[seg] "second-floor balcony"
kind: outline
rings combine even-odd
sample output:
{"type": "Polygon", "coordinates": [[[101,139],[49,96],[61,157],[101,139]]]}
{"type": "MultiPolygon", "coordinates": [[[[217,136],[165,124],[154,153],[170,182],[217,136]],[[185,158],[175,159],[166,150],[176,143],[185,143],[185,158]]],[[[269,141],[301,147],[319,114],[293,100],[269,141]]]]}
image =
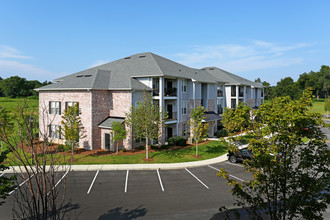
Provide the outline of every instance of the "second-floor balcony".
{"type": "Polygon", "coordinates": [[[167,116],[168,116],[166,120],[166,121],[170,121],[177,120],[177,112],[167,112],[167,116]]]}
{"type": "Polygon", "coordinates": [[[177,96],[177,88],[173,87],[171,88],[165,88],[164,91],[164,96],[177,96]]]}

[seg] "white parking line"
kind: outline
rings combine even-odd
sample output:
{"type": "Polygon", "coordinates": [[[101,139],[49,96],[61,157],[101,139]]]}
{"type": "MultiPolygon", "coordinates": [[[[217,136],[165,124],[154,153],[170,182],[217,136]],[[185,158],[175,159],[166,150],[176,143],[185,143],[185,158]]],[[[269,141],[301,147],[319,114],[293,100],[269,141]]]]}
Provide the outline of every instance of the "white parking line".
{"type": "Polygon", "coordinates": [[[69,171],[68,169],[67,171],[62,177],[55,185],[52,189],[52,190],[47,193],[47,195],[48,197],[51,192],[52,191],[56,188],[56,187],[64,178],[68,173],[69,171]]]}
{"type": "Polygon", "coordinates": [[[189,173],[197,180],[208,189],[210,188],[200,180],[192,173],[186,168],[184,169],[189,173]]]}
{"type": "MultiPolygon", "coordinates": [[[[243,182],[244,182],[244,180],[230,174],[228,175],[233,178],[234,178],[243,182]]],[[[220,170],[210,165],[208,165],[209,167],[215,170],[220,171],[220,170]]]]}
{"type": "Polygon", "coordinates": [[[5,174],[3,172],[1,175],[0,173],[0,177],[1,177],[5,174]]]}
{"type": "Polygon", "coordinates": [[[125,194],[127,191],[128,178],[129,170],[127,170],[125,184],[125,194]]]}
{"type": "Polygon", "coordinates": [[[228,164],[241,167],[244,168],[244,166],[238,164],[226,162],[224,163],[228,164]]]}
{"type": "Polygon", "coordinates": [[[157,171],[158,176],[160,184],[160,185],[162,189],[163,192],[164,190],[164,189],[160,175],[159,170],[158,168],[157,171]]]}
{"type": "Polygon", "coordinates": [[[98,169],[91,184],[87,192],[87,194],[89,194],[92,187],[94,183],[99,172],[99,171],[98,169]]]}
{"type": "Polygon", "coordinates": [[[35,175],[33,173],[29,178],[22,182],[20,185],[10,192],[9,191],[9,195],[13,193],[13,192],[24,184],[35,175]]]}

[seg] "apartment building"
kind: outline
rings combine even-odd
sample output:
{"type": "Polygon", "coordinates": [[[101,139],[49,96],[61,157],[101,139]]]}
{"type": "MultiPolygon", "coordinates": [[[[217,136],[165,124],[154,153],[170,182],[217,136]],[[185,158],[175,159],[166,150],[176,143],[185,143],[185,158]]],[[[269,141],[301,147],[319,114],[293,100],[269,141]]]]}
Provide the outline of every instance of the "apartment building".
{"type": "MultiPolygon", "coordinates": [[[[81,119],[86,131],[86,137],[79,141],[80,146],[89,149],[102,149],[115,150],[111,135],[111,126],[113,122],[118,121],[124,124],[125,114],[129,112],[131,106],[136,105],[142,93],[147,92],[152,93],[154,104],[165,110],[169,115],[162,130],[161,143],[165,143],[170,137],[179,136],[187,137],[189,133],[188,121],[191,110],[197,106],[202,105],[207,109],[204,121],[209,123],[209,136],[213,136],[217,129],[217,124],[225,107],[233,108],[241,101],[246,103],[252,107],[259,106],[263,101],[263,86],[215,67],[209,67],[201,69],[191,68],[152,53],[142,53],[127,57],[54,80],[56,83],[36,89],[39,93],[39,112],[44,112],[39,121],[40,132],[46,133],[57,142],[62,142],[59,132],[61,117],[66,107],[78,102],[81,110],[81,119]]],[[[129,128],[126,128],[128,132],[127,138],[119,145],[128,149],[133,148],[141,144],[133,135],[129,128]]]]}

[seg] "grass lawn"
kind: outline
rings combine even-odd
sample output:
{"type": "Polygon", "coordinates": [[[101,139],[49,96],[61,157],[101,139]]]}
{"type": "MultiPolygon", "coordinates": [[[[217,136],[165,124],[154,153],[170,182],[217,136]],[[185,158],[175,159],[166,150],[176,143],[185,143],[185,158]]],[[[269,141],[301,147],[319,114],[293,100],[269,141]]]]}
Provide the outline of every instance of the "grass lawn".
{"type": "Polygon", "coordinates": [[[198,148],[198,155],[202,157],[195,157],[195,148],[194,146],[186,148],[173,150],[160,150],[153,152],[149,153],[149,158],[152,158],[152,161],[147,161],[143,160],[145,157],[145,151],[141,151],[141,154],[129,155],[116,155],[115,153],[111,155],[92,156],[92,155],[87,156],[83,156],[75,155],[74,160],[76,161],[72,164],[124,164],[147,163],[174,163],[195,161],[209,159],[217,157],[227,153],[227,146],[226,142],[212,141],[205,144],[201,144],[198,148]]]}
{"type": "Polygon", "coordinates": [[[21,105],[25,102],[23,101],[27,101],[28,105],[28,112],[33,112],[31,111],[38,113],[39,104],[39,100],[35,97],[34,97],[30,96],[32,97],[22,98],[14,98],[4,97],[0,97],[0,106],[5,107],[8,111],[13,113],[16,112],[17,106],[21,105]]]}
{"type": "MultiPolygon", "coordinates": [[[[103,155],[98,153],[86,155],[80,154],[79,153],[74,155],[74,162],[71,164],[125,164],[148,163],[174,163],[195,161],[209,159],[217,157],[227,153],[227,142],[212,141],[205,144],[201,143],[198,148],[198,155],[202,157],[195,157],[195,146],[172,150],[156,150],[149,153],[149,158],[153,159],[150,161],[145,161],[145,150],[141,150],[141,152],[137,154],[129,155],[129,151],[127,151],[127,155],[116,155],[115,153],[103,155]]],[[[7,165],[15,165],[11,160],[7,158],[7,165]]],[[[69,161],[71,157],[66,155],[64,160],[69,161]]],[[[13,156],[11,153],[8,156],[9,158],[13,156]]]]}
{"type": "Polygon", "coordinates": [[[312,112],[319,113],[323,115],[327,113],[324,108],[325,104],[325,102],[323,101],[313,101],[313,105],[310,111],[312,112]]]}

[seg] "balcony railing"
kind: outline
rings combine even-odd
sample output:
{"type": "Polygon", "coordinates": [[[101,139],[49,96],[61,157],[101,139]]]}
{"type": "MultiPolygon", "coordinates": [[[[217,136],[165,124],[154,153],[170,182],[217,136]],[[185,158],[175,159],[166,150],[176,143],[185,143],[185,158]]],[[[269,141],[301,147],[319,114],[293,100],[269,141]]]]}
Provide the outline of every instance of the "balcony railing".
{"type": "Polygon", "coordinates": [[[164,92],[164,96],[177,96],[177,88],[173,87],[174,88],[165,88],[164,92]]]}
{"type": "Polygon", "coordinates": [[[166,121],[175,120],[177,120],[177,112],[167,112],[168,117],[167,117],[166,121]]]}
{"type": "Polygon", "coordinates": [[[156,87],[153,91],[153,96],[159,96],[159,89],[157,88],[156,87]]]}

